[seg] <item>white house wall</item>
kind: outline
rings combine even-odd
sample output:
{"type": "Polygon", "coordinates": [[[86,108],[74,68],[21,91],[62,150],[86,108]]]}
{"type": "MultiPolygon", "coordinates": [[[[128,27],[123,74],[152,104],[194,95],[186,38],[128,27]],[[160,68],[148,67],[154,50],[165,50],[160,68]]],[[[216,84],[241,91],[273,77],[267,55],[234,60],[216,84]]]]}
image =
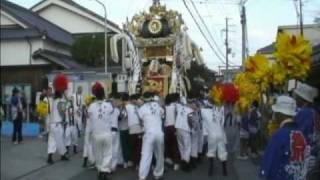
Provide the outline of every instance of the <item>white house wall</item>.
{"type": "MultiPolygon", "coordinates": [[[[319,44],[320,42],[320,25],[316,25],[312,26],[308,25],[308,27],[304,27],[304,37],[309,40],[310,40],[313,45],[319,44]]],[[[296,27],[294,28],[289,28],[283,27],[284,30],[290,34],[299,35],[300,33],[300,29],[296,27]]]]}
{"type": "Polygon", "coordinates": [[[1,13],[0,20],[0,25],[3,26],[12,26],[17,25],[22,27],[24,28],[28,27],[26,25],[18,21],[13,17],[9,14],[5,12],[5,11],[1,9],[0,12],[1,13]]]}
{"type": "MultiPolygon", "coordinates": [[[[26,39],[20,40],[2,40],[0,44],[1,46],[1,66],[7,66],[26,65],[30,65],[30,47],[27,40],[26,39]]],[[[30,40],[32,47],[31,51],[32,53],[41,48],[43,48],[43,41],[41,40],[30,40]]],[[[39,64],[47,64],[47,62],[42,60],[35,60],[31,58],[31,63],[32,65],[39,64]]]]}
{"type": "Polygon", "coordinates": [[[52,5],[39,12],[39,15],[44,18],[50,21],[56,25],[59,26],[69,32],[73,34],[82,33],[103,32],[104,32],[104,28],[100,24],[85,17],[75,13],[71,11],[55,5],[52,5]]]}

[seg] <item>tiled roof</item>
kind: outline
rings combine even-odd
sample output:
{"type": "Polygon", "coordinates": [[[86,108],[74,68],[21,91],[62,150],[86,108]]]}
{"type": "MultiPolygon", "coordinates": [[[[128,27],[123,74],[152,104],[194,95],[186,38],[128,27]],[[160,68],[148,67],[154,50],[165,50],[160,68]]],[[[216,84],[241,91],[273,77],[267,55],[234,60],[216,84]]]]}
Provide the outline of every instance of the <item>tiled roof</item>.
{"type": "MultiPolygon", "coordinates": [[[[91,15],[104,22],[105,18],[96,13],[86,8],[71,0],[60,0],[63,1],[68,4],[74,7],[91,15]]],[[[107,24],[120,31],[121,31],[121,30],[118,25],[113,22],[109,20],[107,20],[107,24]]],[[[36,4],[29,9],[32,9],[45,1],[47,0],[42,0],[36,4]]]]}
{"type": "Polygon", "coordinates": [[[37,59],[38,58],[42,58],[53,63],[61,66],[68,70],[84,70],[86,67],[77,63],[71,56],[65,55],[60,53],[41,49],[33,53],[33,58],[37,59]]]}
{"type": "Polygon", "coordinates": [[[1,38],[3,38],[24,37],[28,35],[33,36],[40,36],[44,35],[48,38],[56,42],[68,45],[72,45],[74,40],[71,34],[50,22],[46,20],[30,10],[15,4],[6,0],[1,0],[1,8],[6,12],[15,18],[28,26],[28,28],[19,30],[20,29],[10,29],[6,30],[5,28],[1,28],[1,34],[1,38]]]}

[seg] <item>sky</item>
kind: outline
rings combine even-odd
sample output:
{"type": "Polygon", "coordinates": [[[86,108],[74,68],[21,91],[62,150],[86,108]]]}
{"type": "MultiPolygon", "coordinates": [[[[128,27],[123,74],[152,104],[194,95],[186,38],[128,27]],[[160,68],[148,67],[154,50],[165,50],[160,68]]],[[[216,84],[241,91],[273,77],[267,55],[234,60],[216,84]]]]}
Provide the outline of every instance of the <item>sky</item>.
{"type": "MultiPolygon", "coordinates": [[[[297,0],[248,0],[246,4],[249,54],[252,55],[259,49],[272,43],[275,39],[278,25],[295,25],[298,23],[296,11],[294,3],[297,0]]],[[[241,30],[239,0],[192,0],[195,4],[206,24],[210,32],[217,43],[220,50],[225,53],[225,47],[224,43],[225,35],[225,19],[229,17],[229,42],[232,52],[229,56],[230,61],[230,65],[241,65],[241,30]]],[[[182,0],[160,0],[161,4],[165,4],[168,9],[176,10],[181,13],[184,20],[188,28],[188,32],[191,38],[203,49],[202,53],[206,64],[210,69],[217,70],[219,66],[223,66],[224,61],[216,57],[214,53],[201,34],[192,18],[184,5],[182,0]]],[[[150,5],[152,5],[152,0],[99,0],[107,6],[108,19],[116,23],[121,27],[125,23],[127,18],[131,20],[132,16],[137,13],[143,11],[147,11],[150,5]]],[[[316,16],[320,16],[320,0],[302,0],[303,6],[304,24],[311,24],[316,16]]],[[[104,12],[101,6],[93,0],[73,0],[81,5],[103,16],[104,12]]],[[[13,2],[28,8],[41,0],[9,0],[13,2]]],[[[191,0],[186,0],[189,7],[192,8],[191,0]]],[[[207,32],[206,37],[212,42],[207,32]]],[[[196,17],[196,13],[193,8],[193,13],[196,17]]],[[[202,23],[198,17],[197,22],[202,23]]]]}

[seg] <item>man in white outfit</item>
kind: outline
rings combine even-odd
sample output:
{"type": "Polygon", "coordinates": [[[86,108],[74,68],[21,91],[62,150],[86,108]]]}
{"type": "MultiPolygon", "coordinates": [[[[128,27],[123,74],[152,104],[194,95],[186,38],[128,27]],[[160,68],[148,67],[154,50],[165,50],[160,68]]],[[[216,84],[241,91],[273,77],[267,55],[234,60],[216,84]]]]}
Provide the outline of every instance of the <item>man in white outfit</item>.
{"type": "Polygon", "coordinates": [[[75,115],[75,119],[78,130],[79,135],[79,137],[83,129],[83,122],[82,124],[83,112],[84,106],[85,106],[83,97],[82,92],[82,88],[83,87],[79,86],[77,88],[76,94],[73,95],[73,104],[75,115]]]}
{"type": "Polygon", "coordinates": [[[200,122],[200,110],[197,105],[195,99],[190,99],[188,100],[189,108],[190,106],[193,110],[193,113],[192,111],[190,119],[191,121],[191,153],[190,164],[191,168],[196,168],[196,163],[198,158],[199,146],[199,140],[200,122]]]}
{"type": "Polygon", "coordinates": [[[154,94],[146,92],[144,95],[145,104],[140,107],[139,111],[139,115],[142,120],[144,131],[142,149],[141,158],[139,168],[139,180],[145,180],[147,177],[150,169],[153,156],[154,155],[156,161],[155,165],[153,169],[153,174],[156,179],[160,179],[163,177],[164,169],[164,134],[162,130],[162,121],[161,117],[164,115],[164,111],[158,103],[152,100],[154,94]]]}
{"type": "Polygon", "coordinates": [[[60,74],[55,77],[53,84],[54,84],[55,92],[54,99],[50,110],[49,127],[48,148],[48,157],[47,161],[49,164],[53,164],[53,160],[52,158],[53,154],[57,151],[61,156],[61,160],[65,161],[69,160],[66,156],[66,149],[64,139],[64,126],[66,115],[66,101],[64,97],[64,93],[67,88],[67,84],[68,82],[67,77],[62,74],[60,74]]]}
{"type": "Polygon", "coordinates": [[[130,101],[123,102],[125,103],[125,108],[127,113],[129,130],[129,134],[132,147],[131,160],[132,161],[135,168],[138,168],[138,165],[140,160],[140,156],[142,144],[142,140],[143,132],[142,123],[138,114],[138,109],[139,104],[141,104],[140,96],[137,94],[135,94],[130,96],[130,101]]]}
{"type": "MultiPolygon", "coordinates": [[[[94,167],[95,160],[93,152],[93,140],[92,135],[88,133],[87,128],[87,126],[85,125],[83,150],[83,157],[84,159],[82,167],[86,168],[89,160],[90,166],[90,167],[94,167]]],[[[93,96],[90,103],[89,101],[89,104],[86,104],[83,115],[85,119],[85,124],[88,124],[86,123],[88,120],[88,114],[87,112],[88,108],[93,101],[94,103],[95,98],[93,96]]]]}
{"type": "Polygon", "coordinates": [[[119,119],[120,112],[119,108],[121,104],[120,103],[120,97],[117,95],[111,95],[109,96],[113,106],[113,111],[111,115],[111,120],[112,142],[112,162],[111,169],[113,173],[115,171],[117,166],[120,161],[120,156],[122,155],[120,145],[120,138],[119,127],[119,123],[118,119],[119,119]]]}
{"type": "Polygon", "coordinates": [[[88,109],[88,118],[86,131],[88,131],[87,133],[92,135],[93,139],[93,146],[96,163],[95,164],[99,174],[99,179],[104,180],[108,179],[107,176],[111,172],[112,154],[112,146],[111,119],[111,115],[113,112],[113,108],[111,103],[104,101],[105,96],[103,87],[100,83],[96,83],[92,88],[92,93],[96,96],[96,101],[91,104],[88,109]]]}
{"type": "Polygon", "coordinates": [[[70,147],[73,147],[73,153],[75,154],[77,153],[78,137],[78,133],[75,120],[73,103],[72,100],[72,98],[69,99],[67,103],[66,115],[65,134],[65,143],[67,151],[67,155],[69,153],[70,147]]]}
{"type": "Polygon", "coordinates": [[[223,175],[227,177],[227,155],[228,155],[226,147],[227,141],[226,136],[224,130],[224,113],[223,106],[214,106],[208,102],[207,101],[201,109],[201,115],[203,122],[203,128],[204,133],[207,137],[208,141],[208,149],[207,156],[209,159],[209,169],[208,173],[211,177],[213,173],[213,160],[217,157],[222,163],[223,171],[223,175]]]}
{"type": "Polygon", "coordinates": [[[178,147],[179,149],[182,162],[182,170],[186,171],[190,171],[189,160],[190,162],[191,150],[191,131],[189,118],[192,114],[193,111],[192,108],[188,107],[186,103],[186,99],[184,97],[180,99],[182,103],[178,103],[176,104],[177,108],[177,115],[176,120],[175,127],[177,131],[176,136],[177,134],[178,147]]]}

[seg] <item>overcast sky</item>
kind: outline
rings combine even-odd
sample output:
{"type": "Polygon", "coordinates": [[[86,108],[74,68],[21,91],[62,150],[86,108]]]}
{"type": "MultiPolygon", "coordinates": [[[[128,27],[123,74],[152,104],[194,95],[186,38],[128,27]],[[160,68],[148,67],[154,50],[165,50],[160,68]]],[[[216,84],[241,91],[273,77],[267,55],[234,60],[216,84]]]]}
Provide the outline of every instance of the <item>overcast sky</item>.
{"type": "MultiPolygon", "coordinates": [[[[258,49],[267,45],[274,41],[278,25],[293,25],[297,24],[297,18],[294,3],[295,0],[248,0],[246,5],[247,11],[248,34],[249,40],[249,53],[252,54],[258,49]]],[[[232,65],[241,64],[241,36],[240,13],[238,3],[241,0],[193,0],[209,28],[213,36],[217,42],[222,52],[225,52],[224,40],[225,36],[222,30],[225,28],[225,17],[230,18],[230,44],[233,54],[230,56],[232,65]]],[[[203,54],[206,63],[209,68],[217,70],[219,65],[224,65],[215,55],[200,33],[184,5],[182,0],[161,0],[161,4],[166,4],[167,8],[176,10],[182,13],[185,22],[189,29],[188,31],[191,37],[197,44],[203,48],[203,54]]],[[[131,18],[134,14],[144,10],[148,10],[149,6],[152,4],[152,0],[100,0],[107,5],[108,19],[120,25],[125,22],[127,17],[131,20],[131,18]]],[[[320,16],[320,0],[303,0],[304,20],[306,24],[312,23],[315,16],[320,16]]],[[[103,16],[103,8],[93,0],[73,0],[76,2],[96,12],[103,16]]],[[[9,0],[28,8],[41,0],[9,0]]],[[[190,8],[192,8],[190,0],[186,0],[190,8]]],[[[199,19],[197,20],[201,23],[199,19]]],[[[207,35],[209,39],[211,38],[207,35]]]]}

